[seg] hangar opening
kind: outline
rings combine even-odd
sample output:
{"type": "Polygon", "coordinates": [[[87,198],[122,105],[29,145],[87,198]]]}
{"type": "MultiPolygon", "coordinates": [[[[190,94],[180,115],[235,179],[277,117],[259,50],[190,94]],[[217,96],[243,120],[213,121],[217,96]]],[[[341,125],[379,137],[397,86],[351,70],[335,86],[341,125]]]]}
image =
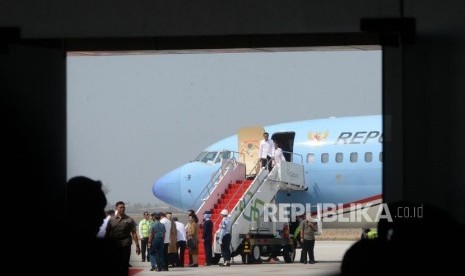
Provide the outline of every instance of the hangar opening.
{"type": "MultiPolygon", "coordinates": [[[[286,141],[286,161],[300,161],[309,172],[308,194],[323,203],[342,204],[364,201],[374,196],[380,203],[382,187],[382,116],[381,47],[374,45],[353,45],[349,46],[293,47],[269,47],[217,49],[179,49],[124,51],[68,51],[67,59],[67,177],[83,174],[104,182],[109,206],[120,200],[131,203],[128,209],[136,215],[147,209],[151,211],[173,207],[154,196],[152,186],[156,180],[168,172],[189,162],[211,145],[236,133],[239,128],[253,125],[266,126],[305,121],[314,121],[310,128],[301,130],[305,132],[305,141],[299,140],[298,134],[292,135],[293,141],[286,141]],[[301,143],[307,143],[310,149],[299,157],[291,156],[301,143]],[[376,118],[366,122],[365,117],[376,118]],[[349,118],[363,118],[354,121],[349,118]]],[[[332,226],[347,229],[353,235],[360,236],[360,222],[330,225],[324,234],[332,234],[332,226]]],[[[274,133],[287,133],[294,130],[283,129],[274,133]]],[[[300,195],[290,195],[292,200],[299,200],[300,195]]],[[[188,187],[191,192],[198,187],[188,187]]],[[[181,186],[178,193],[183,194],[181,186]]]]}

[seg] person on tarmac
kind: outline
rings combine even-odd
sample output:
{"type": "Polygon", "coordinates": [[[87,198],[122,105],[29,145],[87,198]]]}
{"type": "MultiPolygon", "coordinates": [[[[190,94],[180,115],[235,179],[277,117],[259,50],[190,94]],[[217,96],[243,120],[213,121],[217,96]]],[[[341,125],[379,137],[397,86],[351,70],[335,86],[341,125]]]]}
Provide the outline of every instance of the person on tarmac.
{"type": "Polygon", "coordinates": [[[220,230],[218,243],[221,245],[221,251],[224,261],[223,263],[219,263],[219,266],[230,266],[231,254],[230,248],[231,238],[231,228],[232,226],[230,221],[228,217],[229,213],[226,209],[223,209],[220,213],[220,214],[223,218],[220,225],[220,230]]]}

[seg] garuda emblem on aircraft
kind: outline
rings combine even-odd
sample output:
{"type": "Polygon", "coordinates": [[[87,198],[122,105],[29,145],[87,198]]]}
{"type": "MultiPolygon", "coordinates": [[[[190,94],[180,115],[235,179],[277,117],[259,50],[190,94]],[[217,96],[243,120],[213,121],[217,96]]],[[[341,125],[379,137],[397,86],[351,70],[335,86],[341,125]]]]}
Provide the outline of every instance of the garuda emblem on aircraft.
{"type": "Polygon", "coordinates": [[[311,141],[325,141],[329,134],[329,131],[324,131],[326,132],[309,132],[308,135],[308,139],[311,141]]]}

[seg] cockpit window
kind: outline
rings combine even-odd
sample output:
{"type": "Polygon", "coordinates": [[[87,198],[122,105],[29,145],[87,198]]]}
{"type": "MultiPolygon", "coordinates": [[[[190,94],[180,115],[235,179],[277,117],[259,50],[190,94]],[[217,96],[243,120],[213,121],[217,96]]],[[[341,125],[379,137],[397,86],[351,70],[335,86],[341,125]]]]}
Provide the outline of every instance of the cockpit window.
{"type": "Polygon", "coordinates": [[[218,152],[214,151],[216,152],[203,152],[194,160],[197,161],[205,163],[209,162],[210,163],[214,163],[219,162],[219,158],[217,158],[218,152]]]}
{"type": "Polygon", "coordinates": [[[207,155],[208,152],[201,152],[195,159],[195,161],[199,161],[201,162],[203,158],[207,155]]]}
{"type": "Polygon", "coordinates": [[[219,152],[215,151],[211,152],[201,152],[195,159],[195,161],[206,163],[216,163],[220,162],[225,159],[228,159],[233,158],[233,154],[231,151],[226,150],[219,152]]]}
{"type": "Polygon", "coordinates": [[[213,162],[213,164],[216,156],[217,156],[217,152],[208,152],[204,157],[201,162],[207,163],[209,161],[213,162]]]}

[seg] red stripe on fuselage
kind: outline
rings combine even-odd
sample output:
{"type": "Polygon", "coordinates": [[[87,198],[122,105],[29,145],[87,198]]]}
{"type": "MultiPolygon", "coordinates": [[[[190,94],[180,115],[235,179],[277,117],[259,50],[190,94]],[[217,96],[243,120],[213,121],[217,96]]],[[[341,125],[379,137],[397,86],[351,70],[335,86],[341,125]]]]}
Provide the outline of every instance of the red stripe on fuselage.
{"type": "MultiPolygon", "coordinates": [[[[334,210],[329,210],[329,213],[330,211],[332,215],[336,211],[345,209],[355,204],[364,204],[382,199],[382,194],[378,194],[370,197],[365,198],[355,201],[349,203],[345,203],[341,205],[336,205],[336,209],[334,210]]],[[[328,212],[328,210],[322,210],[322,213],[328,212]]],[[[318,213],[316,212],[312,212],[312,215],[316,215],[318,213]]]]}

